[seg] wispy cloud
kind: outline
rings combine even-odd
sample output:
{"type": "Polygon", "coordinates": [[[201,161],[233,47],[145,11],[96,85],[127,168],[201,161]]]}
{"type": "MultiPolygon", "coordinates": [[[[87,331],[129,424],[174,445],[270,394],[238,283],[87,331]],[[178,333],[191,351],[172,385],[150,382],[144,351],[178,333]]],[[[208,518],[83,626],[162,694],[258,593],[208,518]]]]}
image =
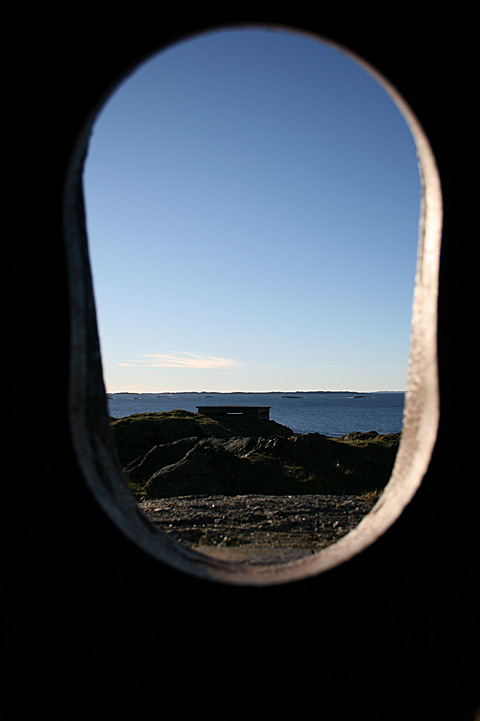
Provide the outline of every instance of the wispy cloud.
{"type": "Polygon", "coordinates": [[[212,369],[218,369],[233,368],[242,364],[232,359],[186,352],[174,352],[176,353],[148,354],[144,356],[139,360],[117,363],[121,367],[165,368],[212,369]]]}

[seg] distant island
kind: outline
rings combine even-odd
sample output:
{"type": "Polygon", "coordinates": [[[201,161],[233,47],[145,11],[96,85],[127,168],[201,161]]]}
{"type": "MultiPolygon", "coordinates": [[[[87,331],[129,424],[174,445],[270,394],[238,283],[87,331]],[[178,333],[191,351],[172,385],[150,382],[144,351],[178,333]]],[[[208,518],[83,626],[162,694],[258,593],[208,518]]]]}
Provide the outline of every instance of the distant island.
{"type": "Polygon", "coordinates": [[[285,397],[297,397],[312,394],[326,394],[363,395],[372,395],[378,393],[405,393],[405,390],[384,390],[370,391],[346,390],[314,390],[302,391],[297,391],[179,391],[165,392],[161,393],[156,391],[142,393],[138,392],[122,391],[107,392],[106,395],[110,396],[117,395],[129,395],[136,396],[147,395],[166,396],[189,395],[283,395],[285,397]]]}

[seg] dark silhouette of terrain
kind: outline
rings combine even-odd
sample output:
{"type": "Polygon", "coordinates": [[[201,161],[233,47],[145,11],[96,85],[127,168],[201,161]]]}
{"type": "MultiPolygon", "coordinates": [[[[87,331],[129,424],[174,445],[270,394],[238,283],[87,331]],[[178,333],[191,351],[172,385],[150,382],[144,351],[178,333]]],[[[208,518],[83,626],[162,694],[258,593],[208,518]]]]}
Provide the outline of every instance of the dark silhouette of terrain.
{"type": "Polygon", "coordinates": [[[110,421],[120,463],[130,487],[138,498],[164,498],[191,495],[242,495],[249,494],[282,495],[317,494],[358,495],[383,489],[390,478],[401,434],[352,433],[340,438],[331,438],[318,433],[294,434],[292,430],[275,422],[235,416],[223,416],[220,420],[185,411],[177,410],[172,412],[140,414],[110,421]]]}

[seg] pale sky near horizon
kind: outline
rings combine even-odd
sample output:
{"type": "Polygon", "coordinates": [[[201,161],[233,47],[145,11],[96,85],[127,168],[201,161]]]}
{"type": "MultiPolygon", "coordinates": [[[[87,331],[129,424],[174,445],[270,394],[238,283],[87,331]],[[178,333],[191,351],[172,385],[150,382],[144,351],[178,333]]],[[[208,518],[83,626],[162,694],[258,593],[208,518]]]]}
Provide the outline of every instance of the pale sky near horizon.
{"type": "Polygon", "coordinates": [[[413,138],[400,112],[376,80],[344,53],[306,36],[280,31],[246,29],[217,31],[183,41],[148,60],[121,83],[96,117],[84,173],[87,225],[105,382],[107,392],[350,390],[404,390],[406,385],[420,202],[420,180],[413,138]]]}

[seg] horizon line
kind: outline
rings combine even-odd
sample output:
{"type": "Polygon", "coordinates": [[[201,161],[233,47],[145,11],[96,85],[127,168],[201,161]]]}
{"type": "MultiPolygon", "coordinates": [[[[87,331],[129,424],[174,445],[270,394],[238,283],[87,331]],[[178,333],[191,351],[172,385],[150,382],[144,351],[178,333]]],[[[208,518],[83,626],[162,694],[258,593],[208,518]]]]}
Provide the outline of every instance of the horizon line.
{"type": "Polygon", "coordinates": [[[152,391],[129,391],[125,390],[117,391],[105,391],[106,395],[124,394],[147,395],[156,394],[221,394],[265,394],[288,393],[369,393],[397,393],[406,392],[406,389],[388,389],[368,390],[346,389],[340,389],[332,390],[328,389],[306,390],[300,390],[280,390],[258,391],[245,391],[241,390],[227,391],[203,390],[199,391],[195,390],[181,391],[158,390],[152,391]]]}

